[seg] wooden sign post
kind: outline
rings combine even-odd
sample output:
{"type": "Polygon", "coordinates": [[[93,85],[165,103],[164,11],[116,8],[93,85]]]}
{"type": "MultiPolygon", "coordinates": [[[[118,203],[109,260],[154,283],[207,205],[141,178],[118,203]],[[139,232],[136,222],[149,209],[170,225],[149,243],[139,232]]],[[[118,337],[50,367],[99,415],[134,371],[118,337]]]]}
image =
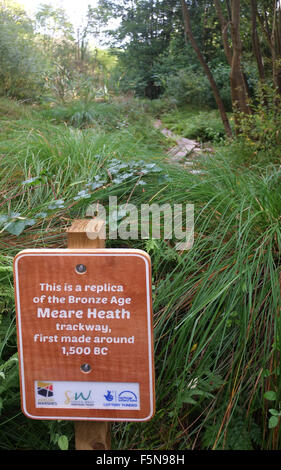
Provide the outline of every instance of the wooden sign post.
{"type": "MultiPolygon", "coordinates": [[[[151,268],[149,256],[141,250],[125,249],[105,249],[101,239],[87,236],[89,220],[75,222],[68,232],[68,249],[44,249],[24,250],[15,257],[14,266],[22,410],[29,417],[35,419],[68,419],[76,422],[76,449],[110,449],[109,423],[113,421],[147,421],[153,417],[155,405],[153,343],[151,296],[151,268]],[[94,242],[98,248],[90,247],[94,242]]],[[[93,231],[101,229],[98,225],[93,231]]]]}
{"type": "MultiPolygon", "coordinates": [[[[109,450],[111,447],[110,422],[106,421],[102,422],[98,421],[77,421],[75,424],[75,446],[76,450],[109,450]]],[[[105,238],[100,235],[104,229],[103,223],[98,222],[94,225],[94,220],[90,222],[92,225],[89,230],[89,220],[86,219],[82,220],[76,220],[68,230],[67,239],[67,244],[68,248],[105,248],[105,238]],[[90,233],[97,235],[93,238],[88,238],[87,233],[90,229],[90,233]]]]}

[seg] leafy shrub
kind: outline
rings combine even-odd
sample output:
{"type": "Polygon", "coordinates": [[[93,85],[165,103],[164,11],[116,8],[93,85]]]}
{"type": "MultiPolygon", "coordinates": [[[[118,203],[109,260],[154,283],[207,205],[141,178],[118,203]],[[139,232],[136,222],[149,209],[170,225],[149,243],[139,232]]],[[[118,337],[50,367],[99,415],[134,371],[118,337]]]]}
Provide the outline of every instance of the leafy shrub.
{"type": "MultiPolygon", "coordinates": [[[[163,84],[165,91],[164,96],[172,98],[180,105],[184,104],[209,106],[216,109],[216,103],[207,77],[200,68],[195,69],[191,67],[187,67],[166,75],[163,77],[163,84]]],[[[223,64],[218,64],[212,71],[214,78],[216,82],[226,109],[230,111],[232,107],[231,103],[230,82],[230,66],[223,64]]]]}
{"type": "Polygon", "coordinates": [[[199,111],[186,106],[185,107],[181,107],[167,114],[163,117],[163,121],[169,128],[171,130],[177,134],[189,138],[205,142],[206,141],[218,142],[225,134],[222,122],[217,111],[213,110],[199,111]]]}
{"type": "Polygon", "coordinates": [[[142,100],[141,101],[144,111],[149,113],[152,116],[156,118],[162,118],[163,115],[177,109],[177,101],[169,96],[165,96],[157,99],[151,100],[146,99],[142,100]]]}
{"type": "Polygon", "coordinates": [[[179,70],[176,74],[167,76],[164,80],[165,96],[172,98],[179,104],[189,103],[190,104],[197,104],[199,105],[204,104],[209,104],[212,100],[212,96],[209,88],[208,81],[207,77],[203,74],[199,72],[195,72],[191,70],[179,70]]]}
{"type": "Polygon", "coordinates": [[[258,88],[257,92],[253,100],[252,107],[253,111],[252,114],[246,116],[242,115],[238,115],[239,121],[239,134],[234,145],[240,145],[244,149],[243,154],[245,163],[275,163],[280,162],[280,152],[281,136],[280,129],[281,125],[280,102],[280,98],[271,86],[266,85],[258,88]]]}
{"type": "Polygon", "coordinates": [[[0,93],[13,97],[24,99],[28,98],[34,99],[41,94],[44,82],[43,75],[47,66],[47,62],[43,52],[36,42],[32,24],[23,11],[18,6],[13,10],[3,5],[0,10],[0,93]]]}
{"type": "MultiPolygon", "coordinates": [[[[221,63],[214,68],[213,72],[213,76],[219,90],[221,98],[227,111],[231,111],[232,109],[231,93],[230,84],[230,66],[225,64],[221,63]]],[[[212,95],[212,100],[208,103],[213,106],[216,106],[214,99],[212,95]]]]}

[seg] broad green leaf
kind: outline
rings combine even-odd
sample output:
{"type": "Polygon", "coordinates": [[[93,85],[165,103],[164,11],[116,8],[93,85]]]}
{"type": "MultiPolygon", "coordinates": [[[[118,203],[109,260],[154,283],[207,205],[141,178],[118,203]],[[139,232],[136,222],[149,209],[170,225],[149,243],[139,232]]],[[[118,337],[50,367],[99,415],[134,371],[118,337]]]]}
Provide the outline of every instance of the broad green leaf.
{"type": "Polygon", "coordinates": [[[103,186],[104,182],[102,181],[98,182],[95,182],[90,184],[91,191],[92,190],[94,190],[99,188],[103,186]]]}
{"type": "Polygon", "coordinates": [[[34,225],[36,222],[36,220],[34,219],[29,219],[25,218],[27,219],[22,219],[11,222],[6,228],[7,231],[12,234],[17,236],[21,234],[26,227],[34,225]]]}
{"type": "Polygon", "coordinates": [[[1,215],[0,218],[0,224],[4,224],[9,220],[9,216],[7,215],[1,215]]]}
{"type": "Polygon", "coordinates": [[[276,393],[273,391],[268,391],[264,394],[264,398],[270,401],[275,401],[276,399],[276,393]]]}
{"type": "Polygon", "coordinates": [[[76,197],[72,198],[75,200],[78,200],[90,198],[91,197],[91,193],[90,195],[86,190],[81,190],[76,197]]]}
{"type": "Polygon", "coordinates": [[[278,425],[279,419],[277,416],[272,416],[269,420],[269,421],[268,425],[269,429],[275,428],[278,425]]]}
{"type": "Polygon", "coordinates": [[[61,450],[68,450],[69,443],[68,441],[68,437],[65,435],[61,435],[60,437],[59,435],[58,441],[58,445],[61,450]]]}
{"type": "Polygon", "coordinates": [[[48,209],[52,210],[54,209],[63,208],[64,206],[64,200],[61,199],[59,200],[54,201],[49,204],[48,209]]]}
{"type": "Polygon", "coordinates": [[[18,221],[11,222],[6,228],[7,231],[13,235],[17,235],[16,236],[20,235],[23,231],[26,225],[26,221],[24,220],[16,220],[18,221]]]}
{"type": "Polygon", "coordinates": [[[25,225],[27,226],[31,226],[36,224],[36,220],[34,219],[26,219],[25,221],[25,225]]]}

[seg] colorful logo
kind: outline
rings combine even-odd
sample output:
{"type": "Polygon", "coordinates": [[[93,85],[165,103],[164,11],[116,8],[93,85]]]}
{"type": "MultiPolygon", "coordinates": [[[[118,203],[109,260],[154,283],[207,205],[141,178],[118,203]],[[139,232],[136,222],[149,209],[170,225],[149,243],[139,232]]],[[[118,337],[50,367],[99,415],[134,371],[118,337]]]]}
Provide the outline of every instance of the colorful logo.
{"type": "Polygon", "coordinates": [[[107,389],[107,394],[105,395],[104,396],[107,401],[111,401],[115,398],[114,397],[109,389],[108,391],[107,389]]]}
{"type": "Polygon", "coordinates": [[[119,401],[128,402],[137,402],[137,397],[135,393],[131,391],[125,390],[127,391],[123,391],[119,394],[118,399],[119,401]]]}
{"type": "Polygon", "coordinates": [[[52,383],[42,382],[37,382],[37,394],[46,398],[53,397],[54,393],[53,389],[53,385],[52,383]]]}
{"type": "Polygon", "coordinates": [[[77,401],[81,400],[85,402],[89,400],[91,395],[91,389],[85,397],[82,392],[75,392],[75,393],[71,391],[65,391],[65,398],[66,398],[64,403],[67,405],[73,402],[77,402],[77,401]]]}

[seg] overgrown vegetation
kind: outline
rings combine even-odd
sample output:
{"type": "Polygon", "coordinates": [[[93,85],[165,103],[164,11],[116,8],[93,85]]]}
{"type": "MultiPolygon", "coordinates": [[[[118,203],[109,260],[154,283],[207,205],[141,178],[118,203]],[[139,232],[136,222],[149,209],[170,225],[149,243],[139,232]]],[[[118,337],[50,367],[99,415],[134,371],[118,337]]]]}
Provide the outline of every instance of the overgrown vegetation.
{"type": "MultiPolygon", "coordinates": [[[[89,9],[86,28],[78,40],[63,11],[41,6],[34,26],[23,10],[6,1],[1,3],[0,18],[1,78],[0,119],[0,166],[1,188],[0,213],[0,448],[4,450],[39,449],[74,449],[73,422],[31,420],[21,414],[12,265],[15,254],[25,248],[66,247],[65,230],[73,219],[84,217],[90,204],[98,202],[107,207],[109,196],[118,196],[118,204],[134,203],[138,208],[144,203],[195,204],[195,239],[193,248],[183,253],[176,250],[172,239],[107,240],[107,246],[141,248],[150,253],[152,264],[156,383],[156,415],[147,423],[114,423],[112,430],[112,449],[207,450],[281,450],[280,423],[281,384],[280,379],[280,247],[281,243],[280,142],[280,94],[268,61],[265,80],[261,81],[250,51],[249,5],[242,1],[241,25],[246,52],[245,69],[250,87],[250,114],[233,108],[228,64],[222,48],[220,25],[209,2],[186,2],[200,47],[207,56],[222,97],[233,134],[231,138],[227,137],[209,85],[190,46],[185,44],[179,2],[117,1],[111,12],[112,16],[123,13],[123,24],[114,33],[114,50],[97,51],[87,43],[97,21],[104,23],[113,2],[102,0],[99,10],[89,9]],[[194,157],[201,173],[195,174],[169,160],[167,152],[173,144],[152,125],[157,117],[176,134],[210,144],[214,153],[194,157]],[[31,49],[33,54],[33,68],[28,66],[31,49]],[[148,23],[154,32],[153,42],[149,36],[148,23]],[[136,41],[142,31],[143,43],[136,41]]],[[[118,225],[126,213],[121,211],[113,216],[118,225]]],[[[270,53],[265,40],[261,48],[269,61],[270,53]]],[[[221,2],[224,16],[233,2],[221,2]]],[[[276,4],[276,23],[281,9],[276,4]]],[[[266,2],[268,18],[272,5],[266,2]]],[[[260,10],[260,29],[264,19],[260,10]]]]}

